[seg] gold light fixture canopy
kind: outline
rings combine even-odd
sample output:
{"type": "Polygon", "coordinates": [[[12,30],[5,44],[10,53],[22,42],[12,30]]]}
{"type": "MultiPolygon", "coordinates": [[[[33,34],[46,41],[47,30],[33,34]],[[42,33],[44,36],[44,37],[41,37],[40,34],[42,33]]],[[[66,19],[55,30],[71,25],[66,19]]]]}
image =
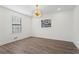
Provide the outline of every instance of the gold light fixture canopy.
{"type": "Polygon", "coordinates": [[[36,5],[36,8],[33,14],[35,16],[41,16],[41,12],[38,5],[36,5]]]}

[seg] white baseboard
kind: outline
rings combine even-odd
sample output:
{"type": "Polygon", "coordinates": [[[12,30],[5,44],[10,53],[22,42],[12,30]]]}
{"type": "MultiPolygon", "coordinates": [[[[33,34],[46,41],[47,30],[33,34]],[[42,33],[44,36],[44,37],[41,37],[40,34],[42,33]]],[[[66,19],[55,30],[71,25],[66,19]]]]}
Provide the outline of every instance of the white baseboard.
{"type": "Polygon", "coordinates": [[[26,38],[26,39],[30,37],[29,35],[28,37],[24,37],[20,39],[16,39],[7,41],[1,43],[0,46],[10,43],[20,40],[22,40],[22,39],[26,38]]]}

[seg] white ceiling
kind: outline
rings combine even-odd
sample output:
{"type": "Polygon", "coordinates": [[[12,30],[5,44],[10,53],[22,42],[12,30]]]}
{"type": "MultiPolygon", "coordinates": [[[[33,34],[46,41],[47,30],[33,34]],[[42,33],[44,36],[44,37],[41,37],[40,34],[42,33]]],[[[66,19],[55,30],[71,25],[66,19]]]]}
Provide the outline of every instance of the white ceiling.
{"type": "MultiPolygon", "coordinates": [[[[59,12],[69,10],[73,10],[75,6],[73,5],[40,5],[39,7],[42,13],[42,15],[53,13],[59,12]],[[61,10],[59,11],[58,12],[57,8],[61,8],[61,10]]],[[[4,5],[2,6],[12,10],[23,14],[26,15],[32,16],[35,9],[35,5],[4,5]]]]}

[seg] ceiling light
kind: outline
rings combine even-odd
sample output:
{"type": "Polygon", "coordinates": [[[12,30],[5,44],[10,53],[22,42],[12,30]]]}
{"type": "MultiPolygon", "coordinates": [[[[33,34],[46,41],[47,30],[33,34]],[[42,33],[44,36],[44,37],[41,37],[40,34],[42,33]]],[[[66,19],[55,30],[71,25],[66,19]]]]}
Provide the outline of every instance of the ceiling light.
{"type": "Polygon", "coordinates": [[[57,8],[57,11],[60,11],[61,9],[62,8],[57,8]]]}
{"type": "Polygon", "coordinates": [[[33,14],[35,16],[41,16],[41,12],[38,5],[36,5],[36,8],[33,14]]]}

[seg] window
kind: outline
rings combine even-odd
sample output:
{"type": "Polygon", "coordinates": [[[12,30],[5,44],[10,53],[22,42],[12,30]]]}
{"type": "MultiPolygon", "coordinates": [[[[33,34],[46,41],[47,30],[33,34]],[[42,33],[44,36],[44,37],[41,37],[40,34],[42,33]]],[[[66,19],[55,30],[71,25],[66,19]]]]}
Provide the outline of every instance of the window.
{"type": "Polygon", "coordinates": [[[12,33],[21,33],[22,31],[22,19],[21,18],[16,16],[12,16],[12,33]]]}

